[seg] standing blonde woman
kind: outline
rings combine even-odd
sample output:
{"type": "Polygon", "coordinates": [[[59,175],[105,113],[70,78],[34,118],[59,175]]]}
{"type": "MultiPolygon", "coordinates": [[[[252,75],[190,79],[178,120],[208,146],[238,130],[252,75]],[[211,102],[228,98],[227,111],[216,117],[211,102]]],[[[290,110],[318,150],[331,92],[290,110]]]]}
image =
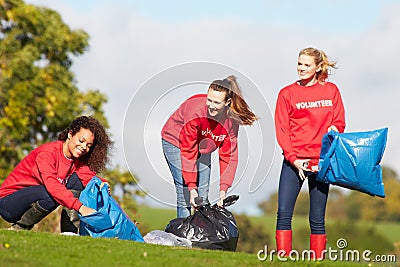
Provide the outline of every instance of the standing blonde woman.
{"type": "Polygon", "coordinates": [[[195,95],[186,100],[169,118],[162,129],[162,142],[164,154],[174,180],[177,198],[177,217],[182,218],[191,215],[191,206],[196,207],[195,199],[198,195],[203,198],[208,198],[211,167],[211,153],[218,149],[220,173],[220,189],[218,205],[222,206],[227,190],[232,185],[238,164],[238,149],[237,140],[239,125],[252,125],[257,118],[243,98],[241,91],[236,80],[235,76],[230,76],[225,79],[212,81],[206,94],[195,95]]]}
{"type": "Polygon", "coordinates": [[[315,180],[318,169],[318,163],[323,135],[331,130],[343,132],[345,127],[345,112],[340,93],[336,85],[327,81],[329,74],[330,68],[335,68],[335,62],[329,61],[325,53],[315,48],[306,48],[301,50],[298,57],[297,70],[299,80],[281,89],[276,103],[275,120],[276,134],[278,142],[283,151],[284,159],[279,182],[277,223],[276,232],[277,251],[282,250],[286,256],[290,253],[292,246],[292,219],[295,203],[300,190],[305,180],[308,179],[310,202],[309,224],[311,229],[310,242],[310,249],[313,253],[313,258],[323,259],[326,245],[325,218],[325,212],[329,189],[329,185],[315,180]]]}

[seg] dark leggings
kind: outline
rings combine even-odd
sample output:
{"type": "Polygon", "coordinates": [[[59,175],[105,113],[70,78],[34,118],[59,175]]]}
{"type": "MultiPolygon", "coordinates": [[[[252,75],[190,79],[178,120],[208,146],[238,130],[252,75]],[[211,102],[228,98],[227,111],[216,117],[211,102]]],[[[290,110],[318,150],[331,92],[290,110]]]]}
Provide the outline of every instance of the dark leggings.
{"type": "MultiPolygon", "coordinates": [[[[292,220],[294,208],[298,195],[304,182],[299,176],[297,168],[291,165],[288,161],[284,160],[280,177],[278,199],[277,230],[292,230],[292,220]]],[[[316,173],[306,172],[308,182],[310,201],[309,221],[312,234],[325,234],[325,212],[329,189],[329,185],[318,181],[316,181],[316,173]]]]}
{"type": "MultiPolygon", "coordinates": [[[[37,185],[23,188],[7,196],[0,199],[0,216],[8,222],[13,223],[17,222],[26,211],[30,208],[31,204],[37,202],[43,208],[49,211],[55,210],[59,205],[50,195],[46,189],[44,185],[37,185]]],[[[75,173],[70,176],[65,188],[80,191],[82,191],[84,187],[77,174],[75,173]]]]}

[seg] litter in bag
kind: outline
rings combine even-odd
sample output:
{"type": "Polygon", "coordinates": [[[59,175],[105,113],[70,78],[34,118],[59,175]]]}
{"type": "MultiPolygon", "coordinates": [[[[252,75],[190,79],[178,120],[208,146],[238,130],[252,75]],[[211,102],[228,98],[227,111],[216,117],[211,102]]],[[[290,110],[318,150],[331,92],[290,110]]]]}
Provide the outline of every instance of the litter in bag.
{"type": "MultiPolygon", "coordinates": [[[[170,221],[165,230],[166,232],[171,233],[179,237],[186,238],[192,242],[192,247],[204,248],[208,249],[221,250],[235,251],[236,249],[239,236],[239,231],[233,214],[224,208],[234,203],[240,196],[235,195],[227,197],[224,201],[224,207],[219,207],[215,204],[211,205],[206,201],[204,201],[204,205],[199,205],[199,208],[194,213],[194,214],[185,218],[177,218],[170,221]]],[[[194,200],[198,203],[201,203],[201,201],[194,200]]]]}
{"type": "Polygon", "coordinates": [[[108,186],[102,182],[99,178],[95,176],[92,179],[81,193],[79,200],[85,205],[96,210],[96,212],[90,215],[86,216],[79,215],[81,221],[79,234],[85,236],[113,238],[128,240],[132,240],[140,242],[144,242],[142,235],[134,222],[132,222],[119,205],[108,193],[108,186]]]}
{"type": "Polygon", "coordinates": [[[385,197],[384,189],[384,185],[382,181],[382,172],[380,164],[386,145],[388,128],[381,129],[365,132],[339,133],[331,131],[323,136],[319,164],[319,171],[317,175],[317,180],[326,183],[332,184],[359,191],[374,196],[385,197]]]}
{"type": "Polygon", "coordinates": [[[179,237],[171,233],[168,233],[164,231],[158,230],[153,230],[145,235],[143,238],[145,243],[155,244],[169,246],[179,246],[192,248],[192,242],[189,240],[185,238],[179,237]]]}

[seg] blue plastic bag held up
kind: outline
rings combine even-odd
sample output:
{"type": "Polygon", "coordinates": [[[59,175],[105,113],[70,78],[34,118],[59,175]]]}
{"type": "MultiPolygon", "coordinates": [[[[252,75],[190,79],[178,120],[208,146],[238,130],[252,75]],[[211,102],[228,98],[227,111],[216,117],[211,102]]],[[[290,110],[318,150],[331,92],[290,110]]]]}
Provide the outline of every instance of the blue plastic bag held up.
{"type": "Polygon", "coordinates": [[[92,179],[81,193],[79,200],[85,205],[96,210],[96,212],[87,216],[83,216],[79,215],[81,220],[80,227],[80,235],[88,235],[94,237],[98,237],[115,238],[127,240],[132,240],[140,242],[144,242],[142,235],[136,225],[132,222],[119,205],[108,193],[108,187],[105,183],[102,187],[102,181],[96,176],[92,178],[92,179]]]}
{"type": "Polygon", "coordinates": [[[388,128],[381,129],[365,132],[339,133],[331,131],[323,136],[319,164],[319,171],[317,175],[317,180],[326,183],[328,183],[359,191],[374,196],[385,197],[384,186],[382,180],[382,172],[380,164],[386,145],[388,128]]]}

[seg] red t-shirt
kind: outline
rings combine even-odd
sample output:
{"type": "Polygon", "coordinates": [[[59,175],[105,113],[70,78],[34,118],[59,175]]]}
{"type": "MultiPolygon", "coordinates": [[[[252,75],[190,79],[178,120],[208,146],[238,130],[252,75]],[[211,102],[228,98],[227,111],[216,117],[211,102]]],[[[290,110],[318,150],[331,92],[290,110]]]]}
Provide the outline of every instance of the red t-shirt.
{"type": "Polygon", "coordinates": [[[165,124],[162,130],[162,138],[181,149],[182,170],[183,177],[190,190],[196,188],[197,176],[197,170],[196,161],[200,154],[207,154],[213,152],[218,148],[220,169],[220,190],[226,191],[232,185],[237,167],[238,161],[238,155],[237,140],[239,124],[227,116],[226,111],[222,114],[218,121],[208,115],[208,108],[206,104],[207,94],[199,94],[191,97],[184,102],[170,117],[165,124]]]}
{"type": "Polygon", "coordinates": [[[66,187],[66,184],[70,175],[76,172],[85,187],[96,173],[90,170],[88,166],[82,164],[78,159],[70,160],[65,157],[63,153],[63,141],[55,141],[44,144],[31,151],[14,169],[5,180],[0,187],[0,198],[7,196],[23,188],[38,185],[44,185],[51,196],[60,204],[68,208],[78,211],[82,204],[66,187]]]}
{"type": "Polygon", "coordinates": [[[322,139],[323,135],[328,132],[328,127],[332,125],[336,126],[339,132],[343,132],[345,127],[345,112],[340,93],[336,85],[329,82],[323,84],[317,83],[311,86],[301,86],[296,83],[284,87],[279,93],[276,105],[275,116],[275,126],[277,139],[279,144],[283,151],[285,159],[293,164],[296,159],[312,159],[314,162],[319,160],[322,139]]]}

